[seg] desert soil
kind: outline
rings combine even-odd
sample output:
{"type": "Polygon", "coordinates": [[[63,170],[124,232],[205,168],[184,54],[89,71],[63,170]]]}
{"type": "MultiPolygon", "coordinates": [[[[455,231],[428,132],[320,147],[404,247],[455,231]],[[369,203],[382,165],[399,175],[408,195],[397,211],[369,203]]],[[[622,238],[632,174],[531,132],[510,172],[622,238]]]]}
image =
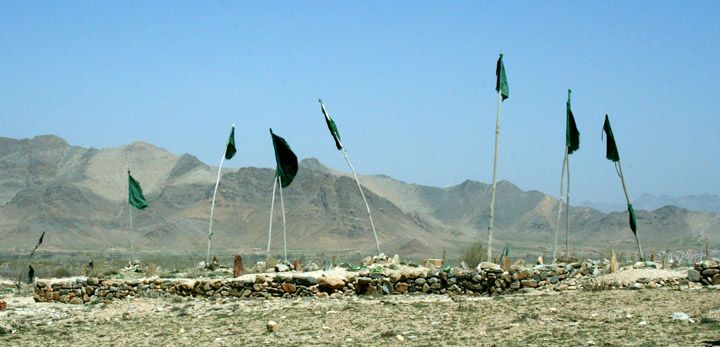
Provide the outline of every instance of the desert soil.
{"type": "Polygon", "coordinates": [[[541,292],[490,297],[450,297],[442,295],[404,295],[380,297],[363,297],[272,299],[227,299],[220,301],[176,297],[150,298],[135,298],[94,305],[74,305],[51,303],[35,303],[29,294],[4,294],[8,308],[0,312],[0,346],[79,345],[87,344],[128,346],[175,345],[187,346],[324,345],[340,346],[391,345],[419,345],[423,346],[454,345],[478,346],[591,345],[604,346],[627,345],[699,346],[720,342],[720,290],[713,288],[685,289],[575,291],[565,292],[541,292]],[[690,321],[673,320],[675,311],[689,314],[690,321]],[[271,333],[267,327],[269,321],[277,322],[277,330],[271,333]]]}

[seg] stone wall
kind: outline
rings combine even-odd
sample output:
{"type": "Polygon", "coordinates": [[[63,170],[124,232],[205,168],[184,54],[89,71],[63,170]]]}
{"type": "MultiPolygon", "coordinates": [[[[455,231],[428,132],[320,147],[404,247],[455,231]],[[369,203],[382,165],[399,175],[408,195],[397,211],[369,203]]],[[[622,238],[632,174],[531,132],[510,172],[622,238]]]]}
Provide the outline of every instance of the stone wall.
{"type": "Polygon", "coordinates": [[[551,265],[540,265],[533,267],[512,267],[505,272],[497,264],[483,263],[474,271],[455,268],[444,270],[404,266],[377,267],[355,272],[339,268],[327,271],[301,272],[287,272],[244,275],[238,278],[206,279],[171,279],[157,278],[131,279],[106,279],[79,277],[62,279],[41,279],[36,281],[34,300],[40,302],[58,302],[76,304],[98,302],[125,298],[129,296],[147,296],[172,295],[213,298],[234,297],[280,297],[313,296],[318,297],[356,295],[387,295],[417,293],[431,294],[490,295],[521,291],[533,291],[539,289],[562,291],[581,289],[584,285],[584,279],[599,275],[599,271],[592,262],[551,265]]]}
{"type": "Polygon", "coordinates": [[[707,260],[695,264],[693,269],[688,270],[688,281],[700,283],[704,285],[720,285],[720,263],[716,261],[707,260]]]}

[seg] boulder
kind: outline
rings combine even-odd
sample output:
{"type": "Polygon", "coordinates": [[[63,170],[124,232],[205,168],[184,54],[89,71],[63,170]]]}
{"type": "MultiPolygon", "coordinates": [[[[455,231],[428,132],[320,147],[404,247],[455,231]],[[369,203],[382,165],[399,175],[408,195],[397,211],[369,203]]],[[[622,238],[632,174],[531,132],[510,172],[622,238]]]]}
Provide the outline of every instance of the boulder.
{"type": "Polygon", "coordinates": [[[688,272],[688,281],[693,282],[700,282],[701,280],[701,272],[694,269],[689,269],[688,272]]]}
{"type": "Polygon", "coordinates": [[[4,300],[0,300],[0,310],[5,310],[7,308],[7,304],[4,300]]]}
{"type": "Polygon", "coordinates": [[[398,282],[395,286],[395,291],[398,293],[402,294],[406,293],[410,285],[406,283],[402,282],[398,282]]]}
{"type": "Polygon", "coordinates": [[[532,279],[529,279],[525,280],[521,280],[520,283],[522,287],[530,288],[534,288],[538,287],[538,284],[536,280],[532,279]]]}
{"type": "Polygon", "coordinates": [[[296,288],[294,284],[290,283],[283,283],[281,286],[284,292],[286,293],[293,294],[296,292],[296,288]]]}
{"type": "Polygon", "coordinates": [[[327,288],[335,290],[338,289],[342,289],[345,285],[345,281],[342,279],[336,277],[332,277],[320,276],[317,281],[318,285],[322,288],[327,288]]]}
{"type": "Polygon", "coordinates": [[[704,270],[701,272],[704,277],[712,277],[717,274],[720,273],[720,269],[712,268],[704,270]]]}

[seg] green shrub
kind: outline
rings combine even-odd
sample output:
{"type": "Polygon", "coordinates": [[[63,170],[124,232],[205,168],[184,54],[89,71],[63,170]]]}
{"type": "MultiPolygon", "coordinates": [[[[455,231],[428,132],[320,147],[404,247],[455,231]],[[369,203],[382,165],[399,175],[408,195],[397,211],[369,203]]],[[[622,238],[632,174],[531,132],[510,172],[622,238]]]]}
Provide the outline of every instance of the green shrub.
{"type": "Polygon", "coordinates": [[[476,242],[478,243],[473,244],[468,248],[467,248],[463,254],[462,259],[469,266],[473,268],[475,267],[485,259],[486,255],[486,250],[481,242],[476,242]]]}

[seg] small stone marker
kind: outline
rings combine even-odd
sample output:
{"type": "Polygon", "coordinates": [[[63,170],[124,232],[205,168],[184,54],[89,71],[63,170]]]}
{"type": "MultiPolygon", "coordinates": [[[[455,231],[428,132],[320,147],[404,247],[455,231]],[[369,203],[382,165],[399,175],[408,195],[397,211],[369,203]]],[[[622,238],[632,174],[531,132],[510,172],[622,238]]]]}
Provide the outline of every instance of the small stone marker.
{"type": "Polygon", "coordinates": [[[4,300],[0,300],[0,311],[3,310],[5,310],[7,308],[7,304],[4,300]]]}
{"type": "Polygon", "coordinates": [[[511,262],[509,257],[507,256],[503,256],[502,258],[501,265],[501,269],[505,271],[508,271],[511,267],[511,262]]]}
{"type": "Polygon", "coordinates": [[[268,332],[274,332],[278,330],[279,329],[279,325],[275,321],[269,320],[266,326],[268,332]]]}
{"type": "Polygon", "coordinates": [[[302,271],[303,268],[301,259],[295,259],[293,263],[293,267],[295,271],[302,271]]]}
{"type": "Polygon", "coordinates": [[[617,260],[617,256],[615,251],[613,250],[611,254],[611,257],[609,267],[609,271],[610,273],[614,273],[618,271],[619,267],[617,260]]]}
{"type": "Polygon", "coordinates": [[[233,272],[234,277],[238,277],[244,274],[245,270],[243,265],[242,258],[240,255],[236,255],[234,259],[234,263],[233,272]]]}
{"type": "Polygon", "coordinates": [[[430,259],[424,259],[423,262],[424,266],[430,268],[428,267],[434,266],[432,267],[438,268],[442,266],[442,259],[432,258],[428,258],[430,259]]]}

